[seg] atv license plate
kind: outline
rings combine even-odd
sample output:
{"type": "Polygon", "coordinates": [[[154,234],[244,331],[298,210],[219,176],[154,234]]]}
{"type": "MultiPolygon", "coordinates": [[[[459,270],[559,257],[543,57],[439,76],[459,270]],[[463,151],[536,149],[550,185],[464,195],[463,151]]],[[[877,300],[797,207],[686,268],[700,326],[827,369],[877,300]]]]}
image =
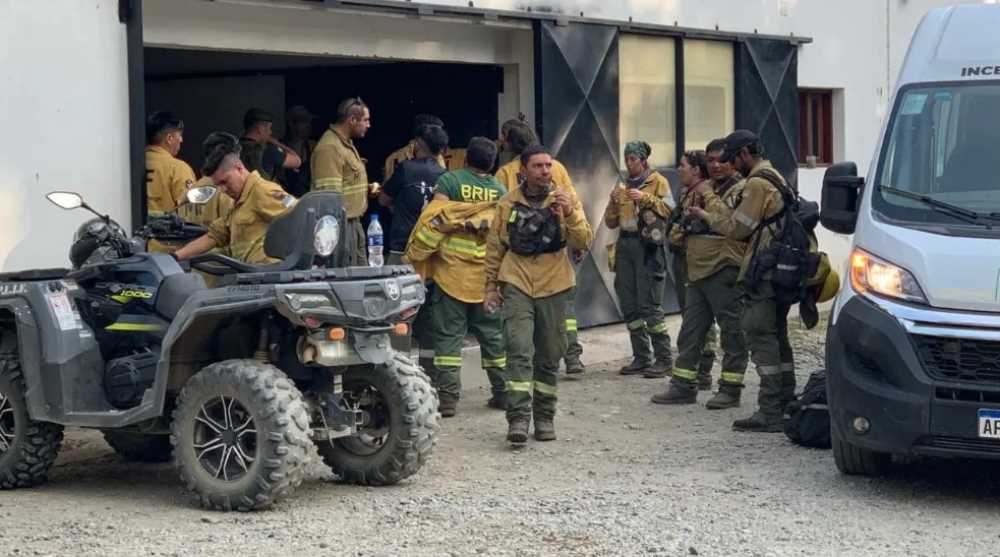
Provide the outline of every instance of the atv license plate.
{"type": "Polygon", "coordinates": [[[1000,410],[980,409],[978,412],[978,436],[981,438],[1000,439],[1000,410]]]}

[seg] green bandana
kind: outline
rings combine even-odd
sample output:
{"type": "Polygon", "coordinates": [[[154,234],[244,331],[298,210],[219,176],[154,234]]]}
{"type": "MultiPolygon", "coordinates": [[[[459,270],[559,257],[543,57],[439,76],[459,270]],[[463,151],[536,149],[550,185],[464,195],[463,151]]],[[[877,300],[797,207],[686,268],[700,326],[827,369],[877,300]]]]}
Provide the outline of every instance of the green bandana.
{"type": "Polygon", "coordinates": [[[625,156],[634,155],[638,157],[639,159],[644,160],[648,159],[651,154],[652,150],[649,144],[643,141],[635,140],[627,143],[625,147],[625,156]]]}

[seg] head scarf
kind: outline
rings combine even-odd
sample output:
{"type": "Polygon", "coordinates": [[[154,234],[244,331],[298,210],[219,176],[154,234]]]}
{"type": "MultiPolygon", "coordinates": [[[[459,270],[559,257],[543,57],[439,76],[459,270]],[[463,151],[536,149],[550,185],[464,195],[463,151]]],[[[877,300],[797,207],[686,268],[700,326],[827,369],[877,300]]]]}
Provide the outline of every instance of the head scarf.
{"type": "Polygon", "coordinates": [[[635,140],[627,143],[625,147],[625,156],[634,155],[644,161],[648,159],[652,151],[651,146],[646,142],[639,140],[635,140]]]}

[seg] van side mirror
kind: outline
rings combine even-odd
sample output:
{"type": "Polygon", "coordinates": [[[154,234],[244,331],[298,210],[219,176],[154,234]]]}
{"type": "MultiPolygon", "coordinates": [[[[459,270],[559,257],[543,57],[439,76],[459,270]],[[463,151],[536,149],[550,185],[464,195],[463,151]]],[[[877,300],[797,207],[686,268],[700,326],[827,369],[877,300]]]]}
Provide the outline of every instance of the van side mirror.
{"type": "Polygon", "coordinates": [[[853,234],[855,230],[860,198],[864,184],[864,178],[857,175],[857,165],[853,162],[840,162],[829,167],[825,172],[822,189],[821,202],[820,221],[824,227],[834,232],[845,234],[853,234]]]}

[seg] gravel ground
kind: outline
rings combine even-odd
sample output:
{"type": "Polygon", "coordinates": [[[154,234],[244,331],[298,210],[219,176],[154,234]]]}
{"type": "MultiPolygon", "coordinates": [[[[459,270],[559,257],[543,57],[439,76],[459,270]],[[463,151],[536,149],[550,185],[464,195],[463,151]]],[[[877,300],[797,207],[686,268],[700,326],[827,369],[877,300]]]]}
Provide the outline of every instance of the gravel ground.
{"type": "MultiPolygon", "coordinates": [[[[559,441],[512,451],[504,443],[505,424],[501,414],[484,408],[485,393],[473,392],[463,401],[459,417],[445,421],[432,461],[419,475],[398,486],[378,489],[340,485],[321,464],[297,492],[268,511],[249,514],[210,513],[194,507],[170,466],[123,464],[92,431],[68,430],[65,448],[45,487],[0,493],[0,555],[188,556],[193,555],[509,556],[700,555],[999,555],[997,496],[1000,486],[987,463],[923,461],[901,466],[887,479],[846,478],[837,474],[830,452],[797,448],[781,434],[740,434],[730,431],[730,421],[750,411],[757,384],[751,379],[742,410],[709,412],[702,405],[664,409],[647,401],[664,382],[617,376],[620,361],[592,367],[582,380],[564,382],[560,388],[559,441]]],[[[794,332],[802,378],[821,361],[823,331],[794,332]]]]}

